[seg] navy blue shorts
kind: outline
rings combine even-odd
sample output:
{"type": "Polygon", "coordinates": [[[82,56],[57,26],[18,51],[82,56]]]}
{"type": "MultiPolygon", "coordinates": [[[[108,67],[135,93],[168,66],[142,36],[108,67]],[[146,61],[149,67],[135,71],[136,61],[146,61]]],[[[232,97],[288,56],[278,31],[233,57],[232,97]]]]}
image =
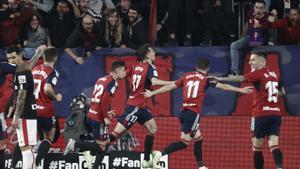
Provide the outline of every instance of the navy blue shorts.
{"type": "Polygon", "coordinates": [[[153,117],[149,110],[150,109],[145,108],[141,108],[133,106],[126,105],[125,112],[118,118],[118,122],[120,122],[125,128],[130,129],[133,124],[135,124],[135,122],[137,122],[142,125],[146,122],[152,119],[153,117]]]}
{"type": "Polygon", "coordinates": [[[180,116],[179,114],[179,118],[181,125],[181,131],[185,133],[186,134],[190,134],[192,138],[195,135],[199,128],[200,117],[199,113],[194,112],[186,109],[186,110],[181,111],[180,116]]]}
{"type": "Polygon", "coordinates": [[[53,127],[55,127],[56,122],[56,118],[54,117],[49,118],[43,117],[37,117],[37,121],[38,131],[41,132],[39,131],[49,132],[51,131],[53,127]]]}
{"type": "Polygon", "coordinates": [[[281,116],[277,115],[271,115],[267,116],[264,116],[252,118],[251,126],[252,136],[258,138],[263,138],[267,136],[274,135],[275,135],[279,136],[281,123],[281,116]]]}
{"type": "Polygon", "coordinates": [[[105,125],[104,122],[100,122],[90,119],[88,119],[88,122],[90,127],[92,131],[93,139],[99,140],[103,141],[108,139],[109,137],[109,131],[108,126],[105,125]]]}

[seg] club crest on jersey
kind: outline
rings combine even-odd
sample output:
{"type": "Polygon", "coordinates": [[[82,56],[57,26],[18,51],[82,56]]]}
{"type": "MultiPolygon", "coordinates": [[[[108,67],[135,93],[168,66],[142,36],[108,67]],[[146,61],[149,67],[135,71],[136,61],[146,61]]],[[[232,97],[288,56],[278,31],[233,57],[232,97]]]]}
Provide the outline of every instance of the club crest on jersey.
{"type": "Polygon", "coordinates": [[[26,76],[24,75],[20,75],[19,77],[18,75],[18,80],[20,84],[25,84],[26,82],[26,76]]]}

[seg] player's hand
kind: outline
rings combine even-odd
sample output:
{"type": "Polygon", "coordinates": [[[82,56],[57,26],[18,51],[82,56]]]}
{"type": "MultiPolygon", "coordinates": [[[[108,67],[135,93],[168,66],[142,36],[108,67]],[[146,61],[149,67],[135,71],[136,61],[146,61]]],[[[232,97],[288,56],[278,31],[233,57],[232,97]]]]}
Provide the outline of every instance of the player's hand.
{"type": "Polygon", "coordinates": [[[111,124],[111,120],[110,122],[109,118],[104,118],[104,121],[105,125],[110,126],[111,124]]]}
{"type": "Polygon", "coordinates": [[[274,9],[270,12],[271,15],[276,16],[277,16],[277,11],[278,10],[274,9]]]}
{"type": "Polygon", "coordinates": [[[47,47],[45,46],[47,45],[42,45],[38,47],[35,52],[38,54],[40,54],[41,57],[47,47]]]}
{"type": "Polygon", "coordinates": [[[151,91],[146,89],[145,93],[144,91],[143,93],[144,97],[148,98],[151,97],[153,96],[151,95],[153,95],[151,91]]]}
{"type": "Polygon", "coordinates": [[[281,91],[280,89],[278,95],[281,96],[287,95],[286,94],[286,92],[284,87],[281,87],[281,91]]]}
{"type": "Polygon", "coordinates": [[[7,118],[11,118],[15,110],[15,106],[9,106],[8,111],[7,118]]]}
{"type": "Polygon", "coordinates": [[[255,28],[259,28],[262,27],[262,26],[257,19],[254,19],[254,23],[253,27],[255,28]]]}
{"type": "Polygon", "coordinates": [[[56,95],[56,101],[60,102],[61,100],[62,102],[62,93],[61,95],[60,93],[56,95]]]}
{"type": "Polygon", "coordinates": [[[11,125],[13,129],[17,129],[19,124],[19,117],[14,116],[13,120],[11,124],[11,125]]]}
{"type": "Polygon", "coordinates": [[[248,86],[241,88],[240,92],[245,94],[249,94],[253,92],[254,87],[252,86],[248,86]]]}
{"type": "Polygon", "coordinates": [[[77,62],[75,63],[81,64],[81,65],[85,63],[84,59],[81,57],[76,57],[75,61],[77,62]]]}
{"type": "Polygon", "coordinates": [[[115,117],[115,110],[111,110],[107,112],[108,117],[111,119],[115,117]]]}
{"type": "Polygon", "coordinates": [[[160,31],[162,29],[162,25],[161,24],[157,24],[156,31],[160,31]]]}

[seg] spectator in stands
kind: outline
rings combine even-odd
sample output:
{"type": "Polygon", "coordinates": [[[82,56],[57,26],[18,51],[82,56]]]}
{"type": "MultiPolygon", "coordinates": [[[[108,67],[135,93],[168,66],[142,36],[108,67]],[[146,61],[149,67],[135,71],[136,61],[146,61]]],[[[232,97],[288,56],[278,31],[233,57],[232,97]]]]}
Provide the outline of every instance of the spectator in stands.
{"type": "Polygon", "coordinates": [[[108,11],[107,18],[105,22],[105,26],[103,39],[101,45],[102,43],[103,47],[111,48],[118,47],[126,47],[125,43],[124,45],[123,30],[124,30],[122,22],[120,17],[115,9],[113,9],[108,11]]]}
{"type": "Polygon", "coordinates": [[[168,35],[167,34],[167,25],[169,17],[168,8],[168,0],[159,0],[157,3],[157,37],[157,42],[159,46],[163,46],[163,45],[167,40],[168,35]]]}
{"type": "Polygon", "coordinates": [[[101,32],[104,32],[103,31],[99,24],[94,22],[92,16],[88,14],[85,14],[82,19],[81,23],[78,23],[77,25],[71,34],[67,39],[65,43],[65,52],[66,52],[79,64],[84,64],[86,57],[90,56],[90,52],[101,49],[100,44],[102,37],[101,32]],[[84,56],[79,56],[74,53],[70,48],[74,48],[77,47],[83,47],[85,51],[85,52],[84,56]]]}
{"type": "Polygon", "coordinates": [[[33,14],[25,27],[21,30],[20,35],[21,46],[22,46],[25,48],[33,48],[33,55],[35,52],[36,48],[42,45],[51,45],[49,37],[46,31],[41,25],[41,18],[38,14],[33,14]]]}
{"type": "Polygon", "coordinates": [[[169,0],[169,26],[170,32],[169,36],[170,44],[175,46],[178,41],[180,45],[184,45],[183,44],[187,46],[191,45],[192,32],[193,30],[195,19],[196,10],[196,6],[197,0],[189,0],[185,1],[177,0],[169,0]]]}
{"type": "Polygon", "coordinates": [[[89,6],[91,10],[95,11],[98,15],[103,16],[107,13],[109,9],[114,9],[116,8],[113,2],[111,1],[113,0],[90,0],[89,6]],[[103,9],[105,10],[102,10],[103,9]]]}
{"type": "Polygon", "coordinates": [[[202,43],[200,44],[201,46],[220,45],[226,45],[226,43],[230,42],[230,37],[234,38],[235,37],[235,28],[237,24],[235,21],[238,19],[234,17],[232,5],[232,1],[230,0],[214,0],[216,1],[208,0],[204,0],[203,3],[203,8],[204,6],[203,12],[204,18],[203,16],[204,26],[204,35],[202,43]]]}
{"type": "Polygon", "coordinates": [[[53,7],[54,5],[54,1],[52,0],[35,0],[37,1],[33,0],[25,0],[25,1],[30,3],[31,4],[39,10],[39,12],[41,11],[45,13],[49,12],[53,7]]]}
{"type": "Polygon", "coordinates": [[[25,5],[23,9],[21,9],[20,4],[20,2],[16,0],[17,1],[9,1],[8,8],[4,9],[1,13],[0,34],[0,46],[3,47],[11,46],[12,45],[17,44],[18,37],[20,29],[29,19],[30,17],[33,13],[33,9],[27,4],[25,5]]]}
{"type": "Polygon", "coordinates": [[[135,5],[131,5],[131,6],[128,12],[128,19],[129,23],[126,29],[125,34],[125,42],[126,46],[131,48],[136,49],[143,44],[145,44],[148,40],[148,30],[146,27],[142,17],[140,16],[138,7],[135,5]]]}
{"type": "Polygon", "coordinates": [[[239,66],[241,56],[242,58],[241,50],[246,49],[250,47],[254,47],[261,46],[267,44],[268,38],[268,27],[270,26],[270,22],[268,20],[269,15],[265,12],[265,2],[262,0],[256,0],[253,7],[253,11],[251,12],[243,31],[242,37],[238,40],[231,43],[230,47],[231,61],[231,70],[230,74],[235,75],[240,73],[239,66]]]}
{"type": "Polygon", "coordinates": [[[276,15],[271,16],[272,18],[272,22],[275,22],[272,24],[272,28],[276,28],[280,30],[279,33],[279,44],[282,45],[296,45],[300,43],[300,18],[299,9],[295,8],[294,9],[290,9],[288,16],[286,18],[275,21],[275,19],[276,15]]]}
{"type": "Polygon", "coordinates": [[[76,17],[78,18],[82,18],[85,14],[88,14],[92,16],[95,23],[96,22],[100,22],[100,21],[102,17],[100,14],[93,10],[89,7],[90,0],[69,0],[69,2],[72,6],[76,17]]]}
{"type": "Polygon", "coordinates": [[[117,8],[118,14],[119,14],[124,25],[127,26],[128,24],[128,12],[131,5],[131,0],[121,0],[119,4],[118,6],[117,4],[117,8]]]}
{"type": "Polygon", "coordinates": [[[46,26],[48,29],[49,35],[51,40],[51,44],[57,48],[63,48],[65,41],[67,38],[71,33],[75,25],[75,22],[76,18],[74,14],[70,9],[70,7],[67,0],[59,0],[58,4],[54,10],[50,11],[46,17],[46,26]]]}

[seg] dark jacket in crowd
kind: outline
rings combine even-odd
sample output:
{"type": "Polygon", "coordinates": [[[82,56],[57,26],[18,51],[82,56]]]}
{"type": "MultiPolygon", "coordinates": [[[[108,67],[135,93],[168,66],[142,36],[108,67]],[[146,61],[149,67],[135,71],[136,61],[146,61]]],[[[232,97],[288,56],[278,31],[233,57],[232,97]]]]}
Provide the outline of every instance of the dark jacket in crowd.
{"type": "Polygon", "coordinates": [[[138,18],[134,23],[128,23],[130,24],[126,27],[125,38],[125,42],[126,46],[134,49],[138,49],[140,45],[141,45],[147,42],[148,40],[148,30],[146,27],[144,22],[142,18],[138,18]]]}
{"type": "Polygon", "coordinates": [[[48,28],[49,34],[51,41],[52,45],[58,48],[63,48],[65,42],[68,37],[72,32],[75,26],[76,17],[75,16],[72,12],[67,13],[64,17],[60,17],[57,12],[56,10],[53,10],[47,15],[46,20],[46,27],[48,28]]]}
{"type": "Polygon", "coordinates": [[[81,47],[85,49],[87,51],[94,51],[97,46],[101,46],[102,32],[103,32],[102,30],[103,28],[99,25],[101,24],[94,23],[93,31],[90,33],[86,33],[81,23],[81,22],[77,24],[75,28],[71,34],[66,40],[64,47],[65,48],[70,48],[81,47]]]}

